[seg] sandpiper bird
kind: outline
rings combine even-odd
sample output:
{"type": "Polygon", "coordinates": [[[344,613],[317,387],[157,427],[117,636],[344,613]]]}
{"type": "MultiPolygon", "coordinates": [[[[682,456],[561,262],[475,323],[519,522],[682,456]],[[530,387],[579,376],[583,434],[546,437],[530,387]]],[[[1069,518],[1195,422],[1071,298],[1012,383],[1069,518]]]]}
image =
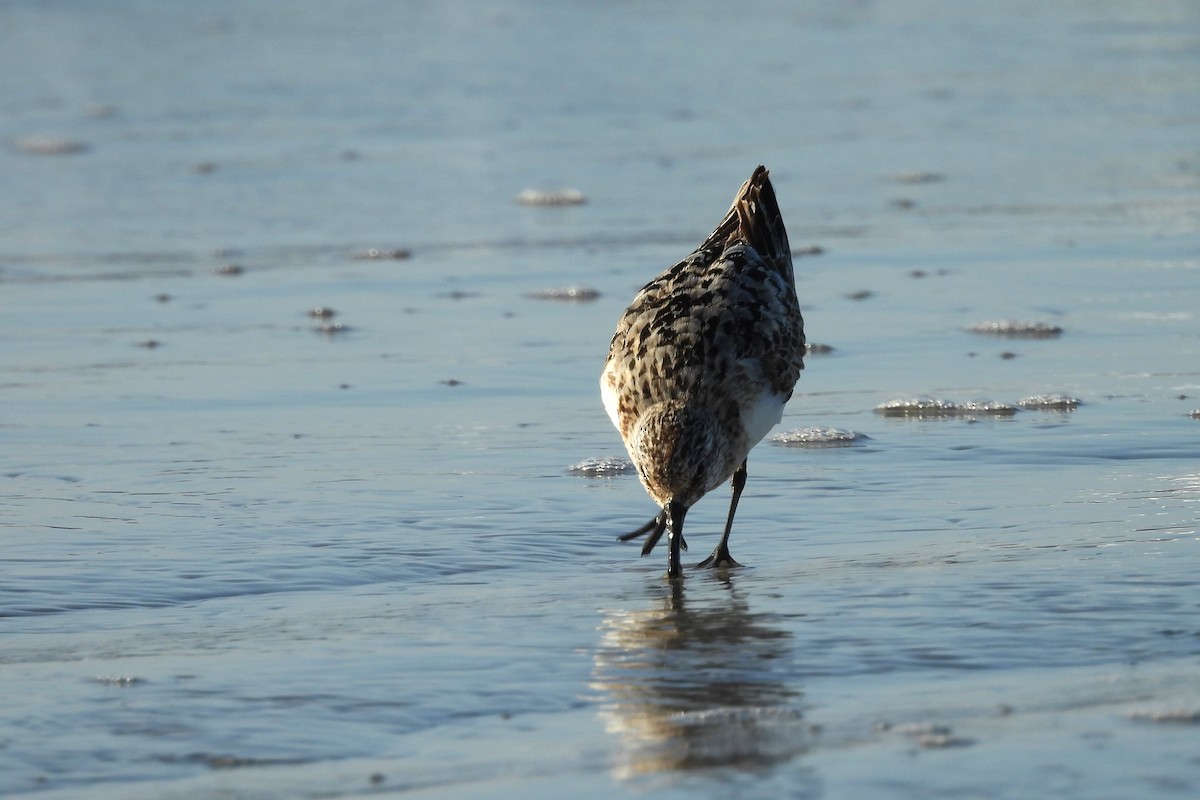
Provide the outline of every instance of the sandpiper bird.
{"type": "Polygon", "coordinates": [[[805,341],[788,240],[767,170],[760,165],[739,191],[725,219],[694,252],[644,286],[620,318],[600,380],[602,401],[620,433],[644,487],[661,510],[649,523],[619,538],[624,541],[648,534],[641,555],[649,553],[666,530],[669,544],[668,577],[681,575],[680,551],[687,548],[681,533],[686,511],[703,496],[732,477],[732,498],[722,539],[700,568],[741,566],[729,554],[728,542],[737,505],[746,480],[747,453],[777,424],[803,367],[805,341]]]}

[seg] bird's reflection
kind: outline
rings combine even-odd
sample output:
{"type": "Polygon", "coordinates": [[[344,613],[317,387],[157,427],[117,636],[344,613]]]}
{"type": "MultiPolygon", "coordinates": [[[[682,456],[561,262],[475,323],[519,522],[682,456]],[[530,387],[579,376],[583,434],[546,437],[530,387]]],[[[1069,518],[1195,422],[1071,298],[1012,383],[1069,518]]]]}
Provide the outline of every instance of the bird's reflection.
{"type": "Polygon", "coordinates": [[[800,692],[787,684],[786,671],[791,649],[790,633],[774,625],[766,615],[755,614],[734,586],[732,574],[712,573],[706,581],[698,577],[666,586],[656,579],[647,591],[655,600],[647,610],[610,610],[602,625],[602,640],[595,653],[593,688],[600,692],[607,729],[621,739],[622,758],[617,771],[626,777],[645,773],[723,766],[760,769],[785,761],[806,750],[813,733],[799,710],[800,692]]]}

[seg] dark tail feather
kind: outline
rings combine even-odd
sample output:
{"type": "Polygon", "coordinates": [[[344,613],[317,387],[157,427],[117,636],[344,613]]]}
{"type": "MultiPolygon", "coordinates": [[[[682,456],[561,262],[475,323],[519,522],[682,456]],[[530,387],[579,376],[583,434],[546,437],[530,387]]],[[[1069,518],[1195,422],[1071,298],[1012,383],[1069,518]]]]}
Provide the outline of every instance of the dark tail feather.
{"type": "Polygon", "coordinates": [[[765,167],[760,165],[739,190],[727,215],[696,252],[708,255],[707,261],[732,245],[741,242],[749,245],[770,264],[791,280],[793,274],[789,242],[774,192],[765,167]]]}
{"type": "Polygon", "coordinates": [[[739,223],[738,237],[756,250],[765,260],[790,279],[792,278],[792,265],[789,241],[775,194],[766,169],[760,165],[739,192],[733,208],[737,215],[739,223]]]}

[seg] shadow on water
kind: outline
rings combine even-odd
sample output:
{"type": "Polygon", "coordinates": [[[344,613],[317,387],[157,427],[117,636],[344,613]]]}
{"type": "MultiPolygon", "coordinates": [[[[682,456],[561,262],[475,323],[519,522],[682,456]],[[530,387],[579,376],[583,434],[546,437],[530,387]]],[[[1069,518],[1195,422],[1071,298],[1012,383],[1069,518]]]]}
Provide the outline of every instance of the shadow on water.
{"type": "Polygon", "coordinates": [[[767,615],[753,612],[744,592],[738,590],[736,575],[713,573],[666,585],[656,577],[646,584],[649,606],[640,610],[622,609],[607,612],[601,627],[602,637],[595,653],[592,688],[598,692],[607,729],[618,741],[618,778],[723,767],[755,772],[766,771],[806,752],[812,744],[813,727],[803,720],[801,706],[802,691],[788,682],[785,671],[792,654],[792,636],[767,615]]]}

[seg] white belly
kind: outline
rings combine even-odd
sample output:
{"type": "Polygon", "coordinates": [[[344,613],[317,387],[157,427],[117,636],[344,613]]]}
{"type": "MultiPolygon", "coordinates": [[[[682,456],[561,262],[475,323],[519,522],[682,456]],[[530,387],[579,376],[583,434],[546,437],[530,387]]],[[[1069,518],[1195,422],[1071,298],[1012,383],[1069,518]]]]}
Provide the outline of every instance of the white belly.
{"type": "Polygon", "coordinates": [[[742,423],[747,437],[746,442],[747,452],[767,435],[770,430],[781,421],[783,409],[786,403],[786,399],[783,395],[770,392],[763,392],[748,406],[742,409],[742,423]]]}
{"type": "Polygon", "coordinates": [[[609,379],[609,373],[607,369],[601,374],[600,381],[600,386],[602,401],[613,425],[620,431],[621,427],[618,415],[618,404],[617,393],[609,379]]]}

